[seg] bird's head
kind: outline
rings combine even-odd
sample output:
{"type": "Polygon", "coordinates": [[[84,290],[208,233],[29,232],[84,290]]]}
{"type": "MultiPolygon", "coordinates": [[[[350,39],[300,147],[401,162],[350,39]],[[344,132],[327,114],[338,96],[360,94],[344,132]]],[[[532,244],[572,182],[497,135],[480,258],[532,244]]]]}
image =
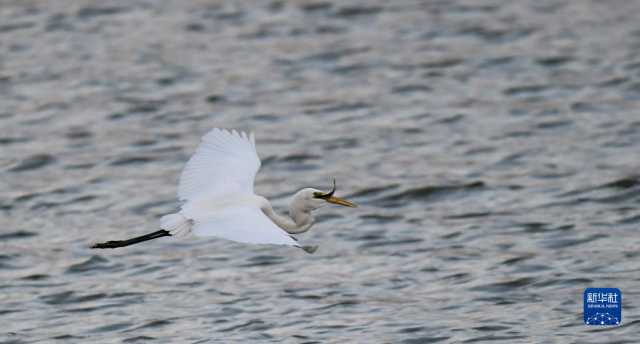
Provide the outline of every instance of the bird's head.
{"type": "Polygon", "coordinates": [[[306,188],[299,191],[294,197],[294,203],[298,204],[303,210],[310,211],[323,207],[329,203],[349,207],[357,207],[354,203],[338,197],[334,196],[336,186],[334,178],[333,183],[333,187],[331,191],[327,192],[312,188],[306,188]]]}

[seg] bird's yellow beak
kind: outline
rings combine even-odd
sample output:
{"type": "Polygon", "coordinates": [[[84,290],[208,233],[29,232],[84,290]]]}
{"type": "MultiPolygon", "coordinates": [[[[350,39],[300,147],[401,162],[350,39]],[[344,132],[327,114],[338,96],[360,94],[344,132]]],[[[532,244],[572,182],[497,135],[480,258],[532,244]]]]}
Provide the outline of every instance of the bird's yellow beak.
{"type": "Polygon", "coordinates": [[[351,202],[344,199],[333,196],[334,193],[336,189],[336,183],[334,178],[333,181],[333,187],[331,191],[326,193],[319,192],[315,192],[313,197],[321,199],[323,199],[328,202],[334,204],[350,207],[357,207],[357,205],[351,202]]]}
{"type": "Polygon", "coordinates": [[[325,199],[325,200],[330,203],[339,205],[343,206],[352,207],[357,207],[357,205],[351,202],[344,199],[332,196],[329,197],[325,199]]]}

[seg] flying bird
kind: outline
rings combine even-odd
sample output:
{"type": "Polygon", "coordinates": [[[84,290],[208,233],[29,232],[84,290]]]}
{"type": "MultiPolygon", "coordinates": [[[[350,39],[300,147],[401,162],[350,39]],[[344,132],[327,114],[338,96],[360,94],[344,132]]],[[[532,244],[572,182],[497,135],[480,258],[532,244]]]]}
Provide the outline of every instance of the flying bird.
{"type": "Polygon", "coordinates": [[[126,240],[117,240],[94,244],[92,248],[102,249],[123,247],[166,236],[185,236],[191,234],[204,237],[213,236],[242,243],[286,245],[298,247],[309,253],[314,253],[318,246],[301,245],[292,235],[307,232],[314,224],[313,210],[320,208],[329,203],[349,207],[357,207],[354,203],[335,196],[335,178],[331,191],[327,192],[312,188],[304,188],[294,194],[289,206],[289,217],[276,213],[267,199],[254,193],[254,179],[261,165],[256,149],[254,134],[214,128],[204,136],[194,155],[189,159],[179,179],[178,198],[183,202],[179,212],[161,217],[159,231],[126,240]]]}

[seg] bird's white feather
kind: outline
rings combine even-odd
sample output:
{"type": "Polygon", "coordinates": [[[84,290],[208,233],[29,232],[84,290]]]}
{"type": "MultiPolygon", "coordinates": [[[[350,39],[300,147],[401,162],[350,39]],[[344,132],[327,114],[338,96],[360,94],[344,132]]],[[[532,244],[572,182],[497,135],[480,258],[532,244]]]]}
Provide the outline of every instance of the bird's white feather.
{"type": "Polygon", "coordinates": [[[178,194],[180,200],[185,201],[198,197],[203,194],[207,197],[214,197],[232,193],[253,194],[253,187],[256,174],[260,167],[261,163],[256,151],[253,133],[248,135],[243,132],[229,131],[215,128],[205,135],[195,153],[186,164],[179,181],[178,194]]]}
{"type": "Polygon", "coordinates": [[[272,244],[281,245],[300,246],[290,235],[280,228],[275,225],[257,206],[233,206],[221,210],[210,215],[203,219],[196,219],[193,231],[196,236],[214,236],[238,242],[256,244],[272,244]]]}
{"type": "Polygon", "coordinates": [[[187,235],[191,232],[192,222],[183,215],[179,213],[175,213],[173,214],[168,214],[161,217],[160,222],[160,228],[169,231],[172,236],[182,237],[187,235]]]}

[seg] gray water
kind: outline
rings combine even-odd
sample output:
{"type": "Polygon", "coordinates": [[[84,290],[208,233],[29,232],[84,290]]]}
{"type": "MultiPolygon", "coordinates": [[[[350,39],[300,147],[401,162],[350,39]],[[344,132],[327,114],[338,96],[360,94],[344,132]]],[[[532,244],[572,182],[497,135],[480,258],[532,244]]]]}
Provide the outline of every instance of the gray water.
{"type": "Polygon", "coordinates": [[[636,343],[639,331],[640,179],[640,1],[240,1],[236,2],[190,1],[43,1],[1,0],[0,9],[0,343],[186,343],[273,342],[296,343],[636,343]],[[158,217],[179,207],[175,194],[178,175],[203,134],[214,127],[254,130],[263,164],[255,188],[283,212],[291,195],[302,187],[328,188],[331,177],[338,179],[338,194],[361,205],[357,210],[331,206],[317,211],[317,225],[299,240],[321,246],[314,256],[293,248],[236,244],[218,239],[164,238],[117,250],[98,251],[87,248],[93,242],[135,236],[157,230],[158,217]],[[622,326],[601,328],[582,325],[582,293],[586,287],[618,287],[624,295],[622,326]]]}

